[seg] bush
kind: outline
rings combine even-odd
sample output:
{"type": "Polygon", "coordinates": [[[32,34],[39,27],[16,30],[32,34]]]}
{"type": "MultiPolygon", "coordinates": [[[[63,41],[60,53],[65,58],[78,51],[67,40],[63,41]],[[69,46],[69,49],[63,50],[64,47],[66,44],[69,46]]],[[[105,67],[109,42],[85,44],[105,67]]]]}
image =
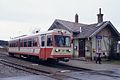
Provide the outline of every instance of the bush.
{"type": "Polygon", "coordinates": [[[108,59],[113,60],[120,60],[120,53],[116,53],[109,55],[108,59]]]}

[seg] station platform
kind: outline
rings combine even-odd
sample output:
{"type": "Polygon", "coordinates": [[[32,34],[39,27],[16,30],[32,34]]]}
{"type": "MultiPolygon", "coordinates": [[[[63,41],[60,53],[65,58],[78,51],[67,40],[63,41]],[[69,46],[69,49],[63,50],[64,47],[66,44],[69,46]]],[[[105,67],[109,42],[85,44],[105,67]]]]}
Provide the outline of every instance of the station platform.
{"type": "Polygon", "coordinates": [[[95,61],[88,61],[84,60],[84,61],[73,59],[72,59],[68,62],[63,62],[61,63],[65,63],[65,64],[74,66],[83,68],[92,70],[103,71],[109,71],[113,70],[120,69],[120,65],[110,64],[111,63],[102,62],[102,64],[96,64],[95,61]]]}
{"type": "Polygon", "coordinates": [[[76,59],[72,59],[68,62],[62,62],[62,63],[72,66],[79,67],[85,69],[91,70],[92,71],[99,72],[99,73],[107,75],[120,77],[120,65],[116,65],[111,63],[103,62],[101,63],[103,64],[96,64],[96,62],[94,61],[84,61],[86,60],[82,61],[77,59],[76,61],[76,59]]]}

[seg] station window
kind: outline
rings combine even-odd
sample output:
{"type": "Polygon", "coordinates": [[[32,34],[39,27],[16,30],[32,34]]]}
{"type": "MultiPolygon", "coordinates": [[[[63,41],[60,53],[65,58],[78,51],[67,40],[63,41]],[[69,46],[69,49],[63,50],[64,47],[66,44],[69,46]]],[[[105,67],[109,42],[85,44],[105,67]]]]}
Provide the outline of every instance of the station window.
{"type": "Polygon", "coordinates": [[[37,38],[34,38],[33,41],[33,46],[36,47],[37,45],[37,38]]]}
{"type": "Polygon", "coordinates": [[[101,52],[102,47],[101,44],[101,39],[97,39],[97,52],[101,52]]]}
{"type": "Polygon", "coordinates": [[[52,35],[48,35],[47,38],[47,46],[52,46],[52,35]]]}

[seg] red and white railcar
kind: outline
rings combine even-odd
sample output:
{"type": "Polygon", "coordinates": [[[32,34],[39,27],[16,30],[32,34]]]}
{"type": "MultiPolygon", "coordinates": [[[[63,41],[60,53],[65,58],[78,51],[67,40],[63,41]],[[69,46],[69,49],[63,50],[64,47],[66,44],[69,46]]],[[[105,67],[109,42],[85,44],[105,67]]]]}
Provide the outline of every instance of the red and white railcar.
{"type": "Polygon", "coordinates": [[[66,31],[67,30],[57,29],[53,29],[55,30],[48,31],[44,33],[38,33],[26,36],[24,35],[25,36],[20,36],[10,40],[9,43],[9,55],[15,56],[14,55],[26,56],[33,57],[35,56],[39,58],[40,59],[47,60],[51,59],[56,60],[67,60],[72,57],[71,41],[71,36],[70,32],[66,31]]]}

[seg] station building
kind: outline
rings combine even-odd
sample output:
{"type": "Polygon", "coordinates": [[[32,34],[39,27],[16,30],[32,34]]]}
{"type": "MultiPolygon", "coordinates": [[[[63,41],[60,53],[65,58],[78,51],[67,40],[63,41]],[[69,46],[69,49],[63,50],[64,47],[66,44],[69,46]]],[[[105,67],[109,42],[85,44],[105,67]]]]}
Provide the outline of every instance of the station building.
{"type": "Polygon", "coordinates": [[[99,14],[97,14],[97,18],[98,22],[97,23],[89,24],[85,24],[79,23],[79,19],[78,21],[79,16],[76,13],[75,18],[75,22],[73,22],[62,20],[56,19],[48,30],[57,29],[63,29],[67,30],[71,33],[73,37],[73,41],[71,42],[73,42],[72,46],[73,50],[73,56],[74,58],[91,59],[93,60],[96,54],[97,53],[101,53],[102,57],[104,55],[108,56],[110,55],[110,51],[113,50],[114,50],[114,53],[117,49],[117,42],[119,41],[120,35],[116,28],[113,25],[110,21],[103,21],[103,14],[101,12],[101,7],[99,10],[99,14]],[[114,46],[111,45],[115,44],[114,45],[114,46]]]}

